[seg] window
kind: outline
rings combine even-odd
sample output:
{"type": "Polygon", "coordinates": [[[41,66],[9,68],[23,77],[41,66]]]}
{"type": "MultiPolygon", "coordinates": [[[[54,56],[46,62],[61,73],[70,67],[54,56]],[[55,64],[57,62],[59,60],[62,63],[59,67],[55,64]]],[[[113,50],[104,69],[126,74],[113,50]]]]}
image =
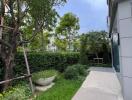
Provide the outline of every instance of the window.
{"type": "Polygon", "coordinates": [[[112,36],[112,54],[113,58],[112,56],[113,60],[112,58],[113,62],[113,65],[116,71],[119,72],[120,72],[119,59],[119,47],[120,43],[119,38],[119,33],[113,33],[112,36]]]}

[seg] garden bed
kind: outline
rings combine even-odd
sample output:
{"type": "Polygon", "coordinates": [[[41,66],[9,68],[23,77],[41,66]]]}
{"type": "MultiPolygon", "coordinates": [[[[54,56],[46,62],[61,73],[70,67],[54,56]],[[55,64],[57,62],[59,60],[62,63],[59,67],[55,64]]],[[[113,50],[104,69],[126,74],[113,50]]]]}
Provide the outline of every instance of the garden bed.
{"type": "Polygon", "coordinates": [[[59,75],[56,81],[54,86],[52,88],[45,92],[39,93],[36,98],[33,99],[36,100],[71,100],[71,99],[74,95],[76,92],[80,87],[83,81],[84,80],[66,80],[63,75],[59,75]]]}

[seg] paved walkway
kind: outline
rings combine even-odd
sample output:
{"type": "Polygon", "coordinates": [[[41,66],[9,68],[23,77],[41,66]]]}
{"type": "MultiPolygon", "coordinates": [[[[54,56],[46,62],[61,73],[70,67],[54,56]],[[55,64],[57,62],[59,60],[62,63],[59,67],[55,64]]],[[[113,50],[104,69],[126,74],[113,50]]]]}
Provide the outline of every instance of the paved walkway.
{"type": "Polygon", "coordinates": [[[121,87],[115,73],[114,73],[113,69],[109,68],[99,68],[95,67],[94,69],[94,67],[89,70],[91,70],[90,74],[89,74],[84,82],[81,87],[75,95],[72,100],[123,100],[122,98],[121,91],[121,87]]]}

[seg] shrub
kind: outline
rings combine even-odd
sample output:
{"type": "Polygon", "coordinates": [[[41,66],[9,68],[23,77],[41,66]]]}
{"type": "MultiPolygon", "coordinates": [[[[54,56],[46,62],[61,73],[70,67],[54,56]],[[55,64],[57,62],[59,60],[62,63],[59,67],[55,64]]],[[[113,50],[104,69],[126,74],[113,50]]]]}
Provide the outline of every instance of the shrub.
{"type": "Polygon", "coordinates": [[[80,76],[81,75],[83,75],[81,76],[86,75],[86,69],[87,71],[86,66],[87,65],[76,64],[78,65],[73,65],[77,70],[80,76]]]}
{"type": "Polygon", "coordinates": [[[78,71],[77,70],[74,66],[70,66],[65,70],[64,75],[66,79],[78,79],[79,75],[78,71]]]}
{"type": "Polygon", "coordinates": [[[76,65],[70,66],[65,70],[64,75],[66,79],[77,79],[81,76],[85,76],[87,72],[86,71],[86,66],[78,64],[76,65]]]}
{"type": "MultiPolygon", "coordinates": [[[[79,59],[79,53],[53,53],[48,52],[46,53],[29,53],[27,54],[30,67],[31,72],[34,73],[32,72],[37,72],[43,70],[51,69],[55,69],[61,72],[62,72],[68,67],[66,66],[72,65],[78,63],[79,59]]],[[[16,61],[16,67],[14,69],[15,75],[16,73],[20,74],[18,73],[22,73],[26,72],[26,67],[23,55],[22,53],[18,53],[16,56],[15,63],[16,61]]]]}
{"type": "Polygon", "coordinates": [[[0,93],[0,100],[3,100],[3,94],[0,93]]]}
{"type": "Polygon", "coordinates": [[[36,72],[38,73],[33,73],[32,76],[33,81],[35,81],[41,78],[46,78],[51,77],[57,75],[57,71],[53,70],[44,70],[46,71],[36,72]]]}

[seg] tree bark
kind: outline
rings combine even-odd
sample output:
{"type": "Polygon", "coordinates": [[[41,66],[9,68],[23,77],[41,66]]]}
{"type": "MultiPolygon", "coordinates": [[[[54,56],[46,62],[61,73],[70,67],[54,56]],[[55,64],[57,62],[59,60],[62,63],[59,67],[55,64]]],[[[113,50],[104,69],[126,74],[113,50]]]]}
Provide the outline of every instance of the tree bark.
{"type": "MultiPolygon", "coordinates": [[[[3,33],[3,38],[2,36],[3,40],[4,40],[8,42],[10,42],[11,48],[7,47],[8,46],[2,45],[1,47],[2,55],[1,53],[2,57],[2,60],[4,64],[4,73],[3,80],[8,80],[12,78],[13,77],[13,73],[14,61],[16,52],[17,44],[17,37],[18,29],[18,25],[13,24],[16,22],[14,22],[9,26],[15,27],[14,30],[9,30],[8,33],[9,34],[8,39],[5,38],[7,38],[3,33]]],[[[11,84],[11,82],[7,82],[3,84],[3,86],[2,90],[5,91],[11,84]]]]}
{"type": "MultiPolygon", "coordinates": [[[[14,58],[14,53],[13,55],[12,53],[8,55],[4,60],[4,66],[5,64],[4,69],[4,75],[3,80],[8,80],[12,78],[13,74],[14,58]]],[[[3,91],[5,91],[11,83],[9,82],[7,82],[3,84],[3,91]]]]}

